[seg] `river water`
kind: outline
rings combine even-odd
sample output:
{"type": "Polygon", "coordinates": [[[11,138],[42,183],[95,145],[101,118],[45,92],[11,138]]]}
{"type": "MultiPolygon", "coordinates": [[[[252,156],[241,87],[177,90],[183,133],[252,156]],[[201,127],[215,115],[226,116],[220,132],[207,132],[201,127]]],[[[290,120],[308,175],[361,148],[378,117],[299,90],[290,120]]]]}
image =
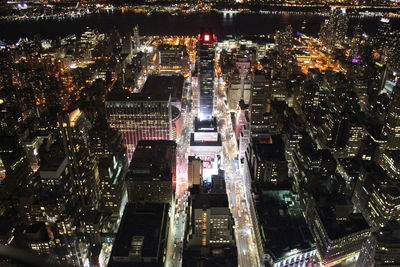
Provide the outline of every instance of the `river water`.
{"type": "MultiPolygon", "coordinates": [[[[201,27],[212,27],[219,38],[228,35],[234,35],[241,34],[245,35],[262,34],[269,34],[290,24],[294,29],[313,36],[317,35],[321,24],[327,17],[310,13],[291,13],[269,14],[248,13],[224,14],[215,12],[186,15],[154,14],[150,15],[133,13],[123,13],[116,11],[111,13],[98,13],[75,19],[54,20],[24,21],[11,22],[7,21],[0,22],[0,39],[9,42],[15,42],[21,37],[32,37],[37,34],[46,39],[52,39],[58,36],[62,37],[72,33],[79,34],[83,32],[88,28],[95,28],[102,32],[110,32],[115,26],[122,33],[132,31],[133,26],[139,24],[141,35],[196,35],[201,27]],[[301,29],[305,20],[305,29],[301,29]]],[[[374,34],[377,29],[377,23],[380,19],[376,17],[365,17],[363,18],[350,18],[349,31],[350,34],[357,24],[361,21],[367,34],[374,34]]],[[[392,19],[394,28],[400,28],[400,19],[392,19]]]]}

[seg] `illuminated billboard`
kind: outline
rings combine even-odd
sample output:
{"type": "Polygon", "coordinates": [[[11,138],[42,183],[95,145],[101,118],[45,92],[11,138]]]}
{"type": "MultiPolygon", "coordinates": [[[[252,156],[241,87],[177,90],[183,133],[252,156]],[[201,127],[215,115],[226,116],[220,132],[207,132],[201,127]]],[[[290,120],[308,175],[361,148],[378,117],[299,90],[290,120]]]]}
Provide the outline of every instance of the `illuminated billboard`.
{"type": "Polygon", "coordinates": [[[197,142],[217,142],[218,140],[218,133],[216,132],[195,132],[194,135],[194,141],[197,142]]]}

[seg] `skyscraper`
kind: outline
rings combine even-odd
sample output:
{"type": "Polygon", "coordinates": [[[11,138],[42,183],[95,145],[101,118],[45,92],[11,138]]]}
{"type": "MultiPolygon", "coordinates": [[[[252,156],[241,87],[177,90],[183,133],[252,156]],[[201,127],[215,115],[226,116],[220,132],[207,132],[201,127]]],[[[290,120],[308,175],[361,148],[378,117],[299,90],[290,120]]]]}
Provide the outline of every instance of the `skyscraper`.
{"type": "Polygon", "coordinates": [[[63,146],[61,142],[56,142],[51,145],[47,144],[42,147],[39,154],[42,160],[42,164],[38,172],[40,180],[40,189],[41,195],[48,196],[39,198],[37,205],[26,205],[32,207],[26,210],[26,220],[30,219],[31,223],[38,221],[45,221],[48,228],[49,235],[54,239],[54,253],[60,262],[66,262],[78,265],[80,259],[78,257],[76,233],[77,232],[76,225],[78,224],[79,206],[77,191],[73,178],[72,166],[69,161],[67,156],[62,150],[63,146]],[[40,216],[35,215],[39,209],[41,212],[40,216]]]}
{"type": "Polygon", "coordinates": [[[225,245],[233,245],[235,244],[232,227],[233,223],[232,216],[229,209],[227,194],[194,194],[191,198],[190,231],[188,239],[188,247],[214,247],[216,246],[221,247],[225,245]]]}
{"type": "Polygon", "coordinates": [[[190,188],[196,185],[200,185],[202,181],[202,162],[200,158],[197,158],[193,156],[189,156],[188,161],[188,178],[189,188],[190,188]]]}
{"type": "Polygon", "coordinates": [[[139,140],[168,140],[172,139],[180,134],[180,121],[181,115],[180,111],[181,107],[182,93],[184,80],[182,76],[161,76],[153,75],[148,77],[140,93],[132,94],[128,91],[123,89],[121,84],[117,83],[109,93],[106,99],[106,109],[108,122],[111,128],[119,130],[122,135],[128,151],[128,158],[131,159],[135,146],[139,140]]]}
{"type": "Polygon", "coordinates": [[[388,149],[400,149],[400,86],[398,83],[393,89],[393,93],[392,98],[384,126],[383,131],[384,135],[386,135],[388,139],[388,149]]]}
{"type": "Polygon", "coordinates": [[[97,170],[97,159],[90,157],[88,142],[90,127],[91,129],[91,124],[83,112],[79,109],[76,109],[71,112],[63,112],[58,115],[59,123],[65,150],[72,167],[71,171],[73,172],[74,182],[76,186],[78,194],[81,198],[82,203],[89,206],[94,205],[97,200],[96,191],[96,187],[98,175],[97,170]]]}
{"type": "Polygon", "coordinates": [[[400,217],[400,189],[398,181],[390,179],[386,172],[376,163],[367,162],[362,165],[361,172],[356,183],[354,193],[352,200],[357,211],[362,213],[370,226],[376,229],[377,227],[386,225],[387,222],[391,220],[398,220],[400,217]]]}
{"type": "Polygon", "coordinates": [[[213,112],[214,88],[215,64],[214,60],[215,56],[215,47],[216,37],[211,30],[202,30],[198,36],[197,60],[197,64],[199,75],[200,98],[200,102],[199,115],[200,120],[211,119],[213,112]]]}
{"type": "MultiPolygon", "coordinates": [[[[125,146],[127,147],[128,159],[131,160],[133,152],[139,140],[169,140],[173,139],[173,125],[180,125],[175,123],[180,115],[179,109],[171,104],[176,95],[182,96],[178,91],[183,89],[175,84],[173,76],[169,76],[156,83],[151,82],[152,78],[149,77],[141,92],[136,94],[132,94],[128,91],[122,89],[120,85],[116,85],[107,97],[106,104],[107,119],[110,127],[119,131],[123,137],[125,146]],[[150,83],[155,86],[149,86],[150,83]]],[[[183,78],[182,82],[181,86],[183,86],[183,78]]]]}
{"type": "Polygon", "coordinates": [[[177,45],[161,44],[158,48],[158,54],[157,52],[158,60],[157,64],[158,68],[158,71],[167,74],[172,74],[185,72],[187,73],[189,69],[189,65],[188,63],[189,57],[185,45],[177,45]]]}
{"type": "Polygon", "coordinates": [[[166,203],[172,203],[173,197],[174,187],[176,176],[176,144],[174,141],[164,140],[143,140],[138,143],[136,148],[126,177],[129,202],[166,203]]]}
{"type": "Polygon", "coordinates": [[[29,165],[29,161],[20,144],[16,135],[8,135],[0,134],[0,213],[4,212],[7,206],[10,206],[11,200],[14,196],[16,192],[19,188],[24,187],[31,179],[32,170],[29,165]]]}
{"type": "Polygon", "coordinates": [[[363,245],[361,253],[356,265],[356,267],[388,266],[400,266],[400,226],[399,222],[395,221],[390,221],[387,226],[379,228],[378,230],[373,233],[363,245]]]}
{"type": "Polygon", "coordinates": [[[133,29],[133,38],[134,50],[136,53],[139,52],[140,44],[139,27],[138,25],[135,25],[133,29]]]}
{"type": "Polygon", "coordinates": [[[183,260],[183,266],[237,266],[237,259],[235,241],[233,229],[234,222],[229,208],[228,197],[226,193],[226,188],[222,171],[218,175],[213,177],[212,181],[211,190],[207,192],[207,188],[201,185],[192,187],[192,193],[189,201],[188,222],[184,247],[183,260]],[[212,262],[212,265],[208,265],[207,262],[212,262]]]}
{"type": "Polygon", "coordinates": [[[321,26],[320,34],[320,38],[325,45],[330,49],[334,49],[336,45],[341,45],[344,41],[346,36],[348,24],[348,17],[346,16],[345,9],[336,8],[332,10],[331,14],[330,19],[325,21],[321,26]]]}
{"type": "Polygon", "coordinates": [[[132,266],[133,267],[158,267],[165,266],[167,259],[167,245],[170,221],[169,216],[169,205],[164,203],[148,203],[141,205],[135,205],[129,202],[125,207],[120,226],[114,242],[109,262],[107,266],[112,267],[132,266]]]}
{"type": "Polygon", "coordinates": [[[128,165],[126,151],[126,149],[123,143],[122,136],[117,130],[109,128],[104,118],[98,118],[93,128],[89,132],[89,143],[91,156],[97,158],[99,162],[99,202],[101,211],[109,212],[113,218],[118,218],[124,189],[124,180],[128,165]]]}
{"type": "Polygon", "coordinates": [[[382,53],[382,50],[388,45],[389,41],[389,37],[391,30],[392,26],[391,25],[390,19],[383,17],[382,17],[378,23],[378,31],[375,37],[375,43],[381,53],[382,53]]]}
{"type": "Polygon", "coordinates": [[[323,207],[317,207],[313,212],[309,219],[309,226],[312,234],[316,242],[319,257],[324,266],[332,266],[352,257],[357,256],[364,241],[368,238],[370,231],[369,226],[361,214],[349,213],[349,210],[337,208],[334,206],[325,206],[323,207]]]}

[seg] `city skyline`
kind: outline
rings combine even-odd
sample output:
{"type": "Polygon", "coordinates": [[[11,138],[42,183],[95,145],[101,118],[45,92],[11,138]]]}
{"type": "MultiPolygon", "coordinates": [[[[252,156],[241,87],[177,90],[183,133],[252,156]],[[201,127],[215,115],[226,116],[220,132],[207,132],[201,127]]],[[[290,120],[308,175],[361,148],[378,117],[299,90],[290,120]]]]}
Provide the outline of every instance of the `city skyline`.
{"type": "Polygon", "coordinates": [[[182,3],[166,5],[161,2],[126,4],[55,2],[6,3],[0,12],[0,24],[10,25],[0,46],[0,266],[10,266],[177,267],[208,266],[273,267],[314,266],[327,267],[400,266],[399,244],[400,232],[400,23],[398,1],[386,1],[376,8],[373,1],[324,1],[321,7],[321,1],[213,2],[182,3]],[[31,22],[33,26],[44,24],[28,37],[18,28],[31,22]],[[59,27],[57,33],[45,32],[59,27]],[[169,28],[179,33],[169,34],[169,28]]]}

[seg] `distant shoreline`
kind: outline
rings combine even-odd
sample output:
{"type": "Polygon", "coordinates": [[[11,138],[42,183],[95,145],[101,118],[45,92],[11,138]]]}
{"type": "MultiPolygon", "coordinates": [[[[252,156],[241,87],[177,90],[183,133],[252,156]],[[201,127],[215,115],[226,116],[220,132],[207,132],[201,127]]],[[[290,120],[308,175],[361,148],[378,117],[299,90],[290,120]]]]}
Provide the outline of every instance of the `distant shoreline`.
{"type": "MultiPolygon", "coordinates": [[[[304,33],[313,37],[320,31],[320,24],[328,17],[328,12],[320,11],[304,12],[300,10],[294,11],[252,11],[248,10],[242,12],[215,10],[204,12],[191,11],[183,14],[175,9],[170,12],[164,11],[160,12],[161,8],[145,9],[140,12],[134,12],[129,9],[122,11],[122,6],[111,10],[102,10],[98,12],[91,10],[87,13],[79,14],[65,13],[60,15],[56,12],[46,18],[34,19],[26,18],[0,21],[1,32],[0,39],[8,43],[15,43],[20,38],[33,38],[35,34],[39,34],[42,39],[53,39],[67,36],[71,34],[80,34],[87,29],[96,29],[102,33],[111,32],[115,27],[123,33],[131,32],[134,25],[139,25],[141,35],[194,35],[200,26],[206,24],[213,28],[218,36],[233,35],[246,35],[271,34],[289,24],[293,26],[295,31],[303,32],[302,25],[306,23],[304,33]]],[[[364,25],[367,34],[374,34],[380,17],[379,13],[364,15],[355,13],[349,15],[350,19],[349,32],[360,22],[364,25]]],[[[400,29],[400,18],[392,18],[394,29],[400,29]]]]}

